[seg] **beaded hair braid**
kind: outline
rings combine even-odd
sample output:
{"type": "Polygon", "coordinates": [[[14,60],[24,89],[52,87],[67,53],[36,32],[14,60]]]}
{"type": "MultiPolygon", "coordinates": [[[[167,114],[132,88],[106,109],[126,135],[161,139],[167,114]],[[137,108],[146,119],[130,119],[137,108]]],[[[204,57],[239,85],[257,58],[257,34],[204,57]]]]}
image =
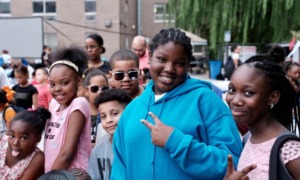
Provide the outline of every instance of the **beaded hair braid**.
{"type": "Polygon", "coordinates": [[[289,81],[286,77],[284,72],[281,66],[275,63],[271,56],[267,55],[257,55],[251,57],[247,60],[246,60],[245,64],[249,64],[258,69],[265,75],[267,83],[269,84],[269,88],[270,92],[277,90],[280,92],[280,96],[279,100],[272,110],[274,115],[281,124],[291,131],[295,133],[297,129],[300,130],[299,117],[300,113],[299,104],[299,97],[289,81]]]}

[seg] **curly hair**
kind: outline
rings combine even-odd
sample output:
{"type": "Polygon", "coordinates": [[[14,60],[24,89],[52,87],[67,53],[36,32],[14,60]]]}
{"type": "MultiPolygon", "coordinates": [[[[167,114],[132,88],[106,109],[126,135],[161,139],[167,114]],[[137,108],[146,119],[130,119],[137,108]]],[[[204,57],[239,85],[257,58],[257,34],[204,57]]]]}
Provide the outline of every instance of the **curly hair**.
{"type": "Polygon", "coordinates": [[[110,101],[117,101],[122,104],[126,105],[131,102],[132,99],[127,92],[122,89],[109,89],[101,92],[96,98],[94,103],[96,107],[99,107],[99,105],[110,101]]]}
{"type": "MultiPolygon", "coordinates": [[[[73,63],[79,68],[78,75],[81,76],[86,68],[87,68],[88,56],[84,50],[80,47],[76,46],[69,46],[71,47],[58,49],[52,54],[51,55],[50,59],[52,63],[53,63],[60,60],[64,60],[69,61],[73,63]]],[[[60,65],[64,65],[62,64],[57,64],[60,65]]],[[[69,65],[68,67],[70,68],[69,65]]]]}

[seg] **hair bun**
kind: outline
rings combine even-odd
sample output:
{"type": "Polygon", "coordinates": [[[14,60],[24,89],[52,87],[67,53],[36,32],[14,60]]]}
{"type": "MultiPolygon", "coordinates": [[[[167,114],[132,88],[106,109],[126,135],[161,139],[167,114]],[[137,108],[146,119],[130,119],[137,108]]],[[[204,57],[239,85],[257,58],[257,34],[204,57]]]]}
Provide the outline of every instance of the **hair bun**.
{"type": "Polygon", "coordinates": [[[45,121],[51,117],[51,114],[47,109],[40,107],[36,109],[36,115],[44,121],[45,121]]]}
{"type": "Polygon", "coordinates": [[[102,48],[101,54],[104,54],[106,51],[105,47],[103,45],[102,48]]]}

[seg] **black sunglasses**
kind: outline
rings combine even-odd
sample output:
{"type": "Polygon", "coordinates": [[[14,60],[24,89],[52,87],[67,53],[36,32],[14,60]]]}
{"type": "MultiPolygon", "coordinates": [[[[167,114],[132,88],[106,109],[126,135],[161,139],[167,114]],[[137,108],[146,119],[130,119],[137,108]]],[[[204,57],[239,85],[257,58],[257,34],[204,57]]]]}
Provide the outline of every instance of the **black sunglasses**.
{"type": "Polygon", "coordinates": [[[126,74],[127,74],[130,80],[136,80],[138,77],[138,71],[134,70],[135,71],[128,71],[127,73],[119,71],[118,72],[114,72],[113,75],[115,80],[120,81],[124,79],[125,75],[126,74]]]}
{"type": "Polygon", "coordinates": [[[101,91],[109,89],[109,86],[100,86],[102,87],[96,86],[90,86],[90,89],[92,93],[97,93],[100,89],[101,91]]]}

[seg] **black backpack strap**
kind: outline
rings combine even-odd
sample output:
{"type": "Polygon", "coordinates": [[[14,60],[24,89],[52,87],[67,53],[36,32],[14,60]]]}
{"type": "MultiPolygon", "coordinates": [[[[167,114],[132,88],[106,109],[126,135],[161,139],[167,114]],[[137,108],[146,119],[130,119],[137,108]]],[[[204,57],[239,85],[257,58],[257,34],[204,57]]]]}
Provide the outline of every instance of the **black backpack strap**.
{"type": "Polygon", "coordinates": [[[300,141],[300,138],[298,137],[293,133],[289,131],[286,131],[283,133],[278,137],[277,138],[273,146],[272,147],[270,156],[269,167],[269,179],[272,180],[287,180],[292,179],[281,157],[280,150],[286,141],[293,140],[300,141]]]}
{"type": "Polygon", "coordinates": [[[244,147],[247,142],[248,141],[251,134],[250,135],[250,131],[248,131],[243,137],[242,141],[243,147],[244,147]]]}

